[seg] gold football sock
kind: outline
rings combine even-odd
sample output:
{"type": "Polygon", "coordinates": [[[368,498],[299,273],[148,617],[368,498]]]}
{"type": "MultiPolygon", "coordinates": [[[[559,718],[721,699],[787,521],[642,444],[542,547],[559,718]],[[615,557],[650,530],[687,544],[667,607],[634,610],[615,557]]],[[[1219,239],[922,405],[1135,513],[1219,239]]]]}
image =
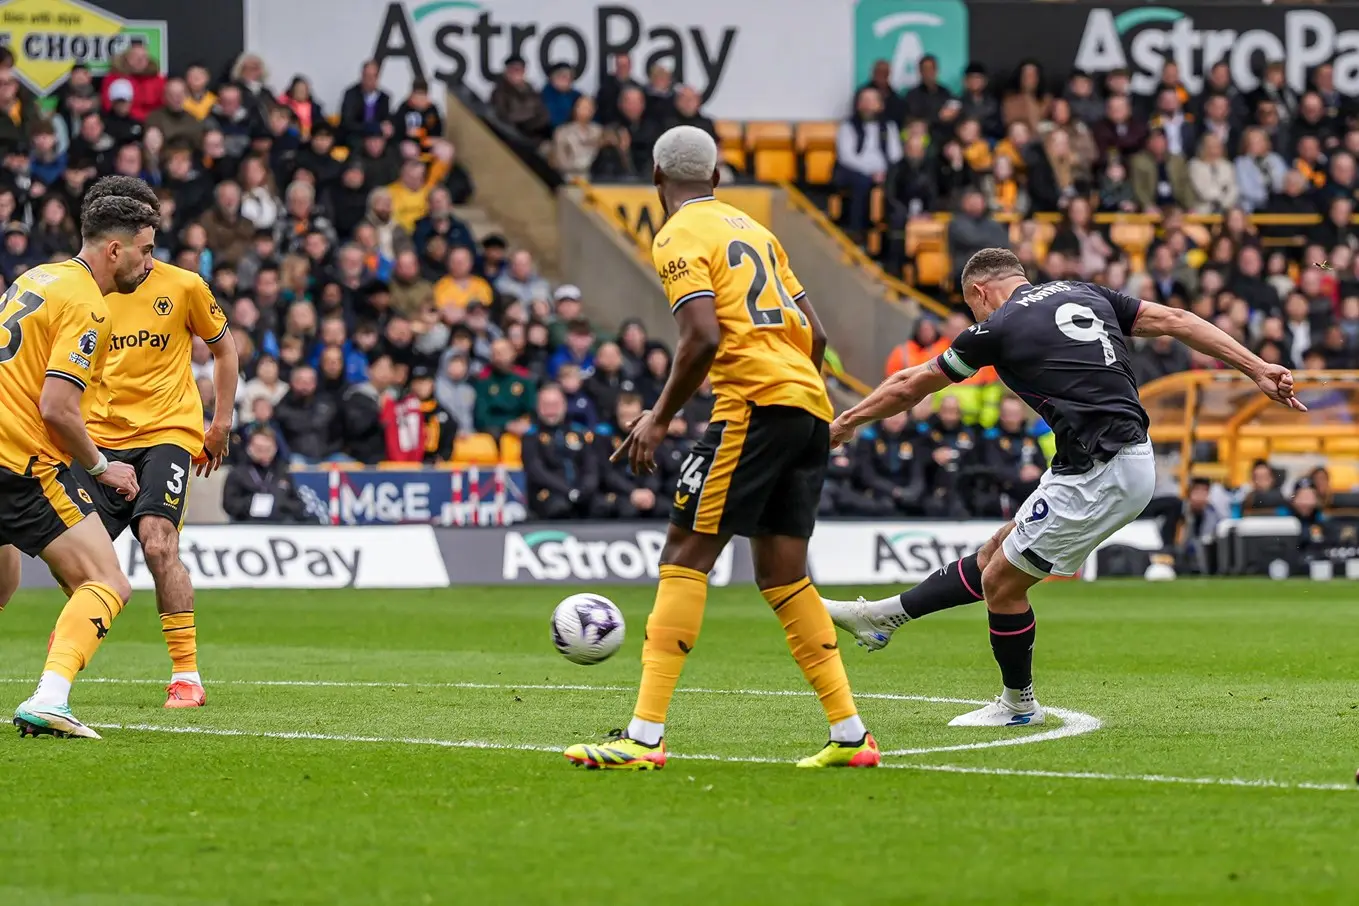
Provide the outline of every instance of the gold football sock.
{"type": "Polygon", "coordinates": [[[833,724],[854,716],[857,712],[838,647],[834,626],[818,592],[809,577],[791,584],[762,590],[763,594],[784,627],[790,649],[805,677],[816,692],[829,721],[833,724]]]}
{"type": "Polygon", "coordinates": [[[635,712],[637,718],[658,723],[663,723],[687,655],[695,645],[701,626],[708,587],[706,574],[689,568],[673,565],[662,565],[659,571],[660,578],[655,605],[647,622],[643,653],[643,671],[635,712]]]}
{"type": "Polygon", "coordinates": [[[112,588],[101,583],[91,582],[79,586],[70,597],[57,621],[44,669],[58,674],[73,682],[76,674],[88,665],[114,620],[123,608],[123,601],[112,588]]]}
{"type": "Polygon", "coordinates": [[[197,673],[195,615],[193,611],[160,615],[162,631],[172,662],[172,673],[197,673]]]}

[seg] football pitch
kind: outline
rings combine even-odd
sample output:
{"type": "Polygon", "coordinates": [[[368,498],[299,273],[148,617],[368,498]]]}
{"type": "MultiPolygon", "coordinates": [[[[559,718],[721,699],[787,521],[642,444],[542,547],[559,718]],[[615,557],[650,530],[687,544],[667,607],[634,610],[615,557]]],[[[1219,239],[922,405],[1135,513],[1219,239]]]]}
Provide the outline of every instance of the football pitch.
{"type": "MultiPolygon", "coordinates": [[[[1038,697],[1065,719],[1023,732],[947,728],[947,720],[999,691],[980,605],[907,625],[887,650],[869,655],[840,637],[865,721],[891,756],[880,771],[799,772],[786,762],[821,747],[827,728],[786,649],[781,628],[753,588],[715,589],[666,729],[673,760],[657,773],[592,773],[569,766],[558,750],[627,724],[651,589],[596,587],[619,603],[628,619],[627,643],[614,659],[589,669],[566,663],[549,644],[548,613],[568,588],[199,593],[197,625],[209,707],[185,712],[161,709],[168,665],[150,592],[136,595],[72,697],[77,715],[106,734],[104,740],[0,740],[0,904],[115,904],[751,904],[1353,903],[1359,886],[1359,794],[1353,778],[1359,763],[1359,583],[1224,581],[1053,583],[1036,590],[1038,697]]],[[[21,592],[0,619],[4,714],[29,694],[59,602],[56,593],[21,592]]]]}

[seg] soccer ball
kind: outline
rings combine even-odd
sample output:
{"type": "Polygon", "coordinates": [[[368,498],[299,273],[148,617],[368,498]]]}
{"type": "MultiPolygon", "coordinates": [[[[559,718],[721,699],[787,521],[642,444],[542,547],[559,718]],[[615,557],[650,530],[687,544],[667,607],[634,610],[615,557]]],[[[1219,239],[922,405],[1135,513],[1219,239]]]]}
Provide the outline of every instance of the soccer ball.
{"type": "Polygon", "coordinates": [[[567,660],[580,665],[592,665],[602,662],[614,654],[623,644],[625,632],[624,619],[618,607],[610,600],[599,594],[573,594],[559,603],[553,613],[551,621],[552,640],[555,647],[567,660]]]}

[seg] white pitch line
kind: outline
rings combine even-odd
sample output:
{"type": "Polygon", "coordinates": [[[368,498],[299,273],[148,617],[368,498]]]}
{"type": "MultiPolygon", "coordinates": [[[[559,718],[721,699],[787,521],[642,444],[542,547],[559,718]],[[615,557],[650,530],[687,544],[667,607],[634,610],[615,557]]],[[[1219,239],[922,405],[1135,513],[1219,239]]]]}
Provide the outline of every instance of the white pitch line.
{"type": "MultiPolygon", "coordinates": [[[[896,764],[882,764],[882,768],[974,775],[1146,783],[1267,789],[1354,792],[1355,786],[1307,782],[1294,783],[1265,779],[1186,777],[1152,774],[1125,774],[1006,769],[956,765],[896,764]]],[[[254,731],[197,727],[180,727],[140,724],[93,723],[92,727],[99,729],[196,735],[355,743],[412,745],[459,749],[547,752],[560,752],[565,746],[499,743],[481,740],[447,740],[413,737],[387,737],[301,732],[254,731]]],[[[766,758],[670,753],[669,758],[681,760],[701,760],[727,763],[790,764],[787,760],[766,758]]]]}

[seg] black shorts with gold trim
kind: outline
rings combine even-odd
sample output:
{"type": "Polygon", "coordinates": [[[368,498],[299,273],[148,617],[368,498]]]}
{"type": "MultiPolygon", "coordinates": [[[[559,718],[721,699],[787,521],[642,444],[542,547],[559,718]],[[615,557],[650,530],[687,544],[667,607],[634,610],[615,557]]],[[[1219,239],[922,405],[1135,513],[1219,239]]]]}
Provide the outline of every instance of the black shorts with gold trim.
{"type": "Polygon", "coordinates": [[[711,423],[681,467],[670,521],[679,526],[703,534],[732,534],[744,536],[780,535],[807,538],[812,535],[829,454],[829,424],[799,407],[747,405],[742,417],[711,423]]]}
{"type": "Polygon", "coordinates": [[[137,475],[140,493],[132,500],[127,500],[113,488],[98,483],[78,466],[74,467],[80,479],[80,484],[92,494],[99,514],[111,538],[116,538],[130,526],[135,530],[137,522],[144,516],[159,516],[172,522],[178,530],[182,528],[187,506],[187,493],[192,460],[191,453],[170,443],[148,447],[119,450],[100,448],[110,462],[123,462],[133,466],[137,475]]]}
{"type": "Polygon", "coordinates": [[[12,544],[28,556],[36,556],[61,535],[95,511],[92,496],[80,486],[75,475],[64,464],[34,461],[23,475],[0,467],[0,544],[12,544]]]}

